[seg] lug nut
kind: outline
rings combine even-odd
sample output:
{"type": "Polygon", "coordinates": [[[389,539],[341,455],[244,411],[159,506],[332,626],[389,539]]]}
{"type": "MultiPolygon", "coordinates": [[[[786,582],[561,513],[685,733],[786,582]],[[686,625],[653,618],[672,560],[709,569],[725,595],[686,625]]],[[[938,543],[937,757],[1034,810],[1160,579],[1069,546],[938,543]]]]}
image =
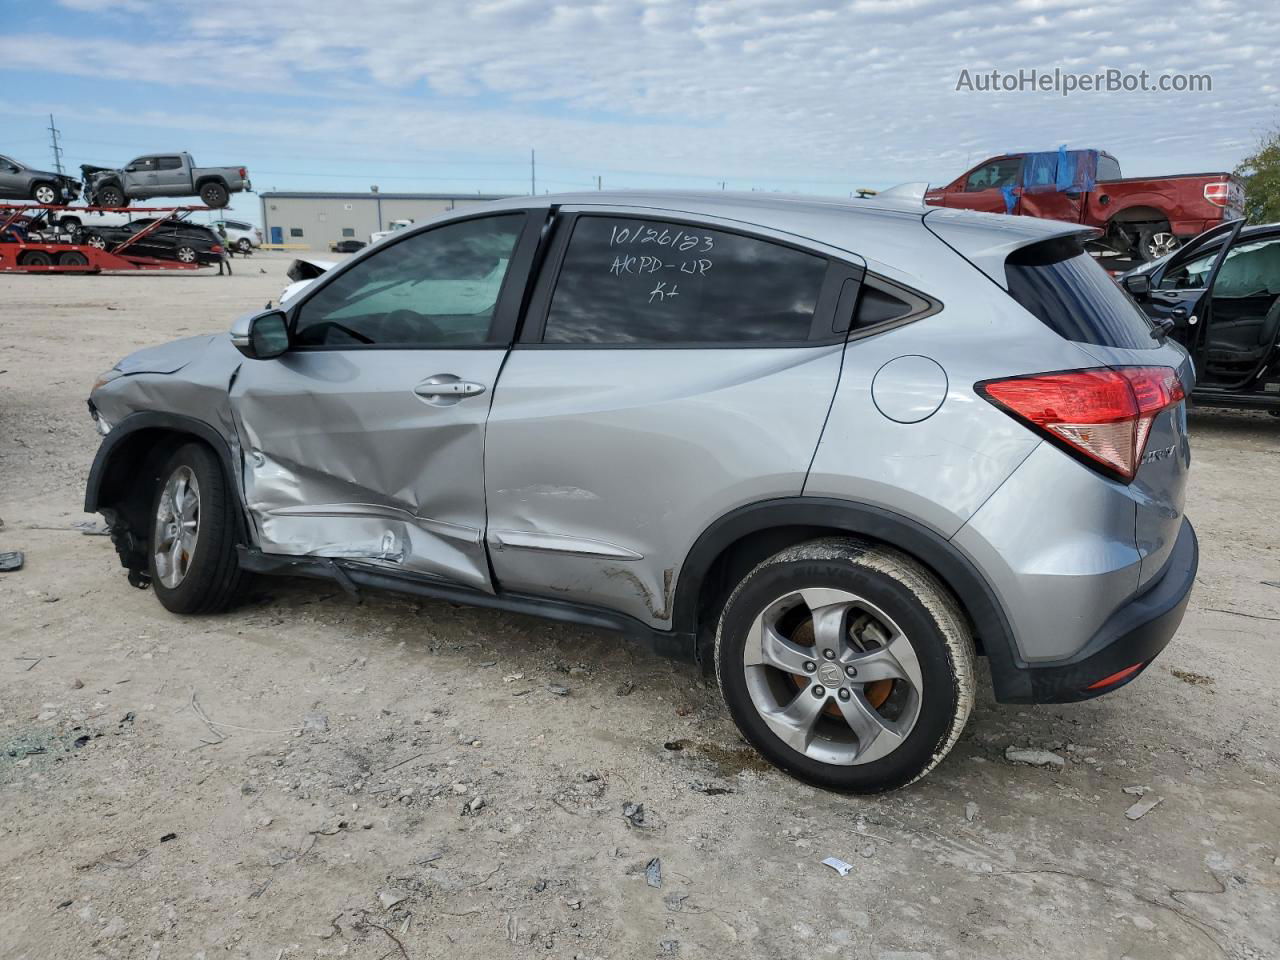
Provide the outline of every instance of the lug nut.
{"type": "Polygon", "coordinates": [[[839,699],[843,701],[848,701],[851,695],[849,690],[841,688],[838,693],[839,699]]]}
{"type": "Polygon", "coordinates": [[[830,660],[835,658],[835,654],[833,650],[829,649],[824,649],[823,654],[824,658],[830,660]]]}
{"type": "Polygon", "coordinates": [[[857,670],[854,666],[850,665],[845,668],[845,672],[847,677],[851,678],[855,678],[857,675],[857,670]]]}
{"type": "Polygon", "coordinates": [[[813,673],[816,669],[816,664],[811,661],[805,661],[803,665],[804,670],[809,673],[813,673]]]}
{"type": "Polygon", "coordinates": [[[826,691],[824,687],[815,685],[813,688],[813,696],[820,698],[826,696],[826,691]]]}

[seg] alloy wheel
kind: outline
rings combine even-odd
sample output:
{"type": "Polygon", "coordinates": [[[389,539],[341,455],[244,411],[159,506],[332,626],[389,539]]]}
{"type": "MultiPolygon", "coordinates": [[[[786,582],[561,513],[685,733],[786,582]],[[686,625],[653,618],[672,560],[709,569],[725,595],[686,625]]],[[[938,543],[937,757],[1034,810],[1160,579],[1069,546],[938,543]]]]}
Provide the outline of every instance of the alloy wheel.
{"type": "Polygon", "coordinates": [[[754,620],[743,651],[747,687],[753,706],[770,730],[789,747],[816,761],[840,765],[863,764],[885,757],[903,743],[914,727],[922,704],[922,674],[916,652],[905,632],[881,609],[851,592],[826,587],[793,591],[769,603],[754,620]]]}
{"type": "Polygon", "coordinates": [[[179,261],[185,263],[193,263],[196,259],[196,251],[192,248],[188,246],[183,246],[178,248],[176,255],[179,261]]]}
{"type": "Polygon", "coordinates": [[[195,474],[190,467],[180,466],[169,477],[158,505],[153,538],[156,575],[167,588],[174,589],[182,583],[191,567],[198,541],[200,520],[200,490],[195,474]]]}
{"type": "Polygon", "coordinates": [[[1175,235],[1169,232],[1158,232],[1151,235],[1147,245],[1148,253],[1151,259],[1158,259],[1175,251],[1180,245],[1175,235]]]}

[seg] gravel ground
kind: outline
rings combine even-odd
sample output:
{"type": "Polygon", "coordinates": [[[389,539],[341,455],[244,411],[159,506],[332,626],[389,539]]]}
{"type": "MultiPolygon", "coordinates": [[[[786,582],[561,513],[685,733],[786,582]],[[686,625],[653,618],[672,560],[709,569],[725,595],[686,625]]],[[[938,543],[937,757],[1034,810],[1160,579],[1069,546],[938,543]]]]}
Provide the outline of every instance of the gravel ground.
{"type": "Polygon", "coordinates": [[[82,404],[95,375],[138,346],[227,327],[232,317],[279,295],[287,256],[236,259],[236,275],[0,276],[0,550],[25,550],[26,569],[0,576],[0,898],[7,906],[0,948],[3,958],[381,958],[838,956],[865,958],[1259,958],[1276,956],[1280,935],[1280,701],[1275,640],[1280,631],[1279,422],[1260,415],[1199,411],[1191,415],[1196,461],[1188,502],[1203,545],[1199,582],[1180,635],[1143,678],[1115,695],[1081,705],[1000,707],[984,684],[967,731],[948,760],[922,783],[893,795],[865,800],[821,793],[769,770],[737,736],[714,690],[690,666],[653,657],[603,632],[432,602],[370,594],[361,604],[315,581],[262,580],[251,604],[224,616],[178,619],[126,583],[107,538],[81,533],[83,483],[98,440],[82,404]],[[1053,752],[1053,766],[1012,764],[1009,747],[1053,752]],[[820,862],[833,854],[854,866],[844,878],[820,862]],[[1125,811],[1153,799],[1162,801],[1136,821],[1125,811]]]}

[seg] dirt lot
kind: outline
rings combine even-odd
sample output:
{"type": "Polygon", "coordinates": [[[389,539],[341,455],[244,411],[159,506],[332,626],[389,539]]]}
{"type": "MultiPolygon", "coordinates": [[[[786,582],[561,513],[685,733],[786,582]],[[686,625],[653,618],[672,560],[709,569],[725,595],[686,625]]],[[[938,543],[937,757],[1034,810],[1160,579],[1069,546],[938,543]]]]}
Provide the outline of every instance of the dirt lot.
{"type": "Polygon", "coordinates": [[[689,666],[648,656],[606,633],[437,603],[371,595],[361,604],[317,582],[262,581],[255,602],[227,616],[179,619],[127,584],[107,539],[78,531],[84,479],[98,440],[83,403],[95,375],[138,346],[211,330],[279,295],[287,257],[236,260],[236,276],[0,277],[0,550],[25,550],[26,569],[0,576],[0,899],[6,906],[0,949],[3,958],[384,958],[840,956],[862,958],[1256,958],[1280,956],[1280,551],[1280,422],[1261,416],[1193,412],[1196,464],[1188,503],[1203,549],[1199,584],[1180,635],[1145,677],[1116,695],[1086,704],[1039,708],[999,707],[985,688],[965,736],[948,760],[923,783],[894,795],[868,800],[823,794],[765,768],[737,736],[714,690],[689,666]],[[1050,749],[1066,759],[1062,769],[1010,764],[1008,746],[1050,749]],[[1139,820],[1126,819],[1134,786],[1163,801],[1139,820]],[[845,878],[819,863],[834,854],[854,864],[845,878]]]}

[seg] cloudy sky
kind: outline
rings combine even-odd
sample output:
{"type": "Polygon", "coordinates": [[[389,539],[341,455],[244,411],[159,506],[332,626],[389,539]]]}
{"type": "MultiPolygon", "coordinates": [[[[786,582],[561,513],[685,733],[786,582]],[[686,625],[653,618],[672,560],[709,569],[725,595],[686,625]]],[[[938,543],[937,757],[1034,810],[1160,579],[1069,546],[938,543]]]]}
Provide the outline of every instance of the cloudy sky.
{"type": "Polygon", "coordinates": [[[189,149],[202,164],[247,163],[257,188],[528,192],[530,149],[537,149],[538,192],[594,187],[678,186],[844,194],[857,187],[917,180],[946,182],[987,155],[1012,150],[1097,146],[1116,154],[1127,175],[1232,168],[1265,129],[1280,123],[1280,18],[1268,0],[1019,0],[961,7],[936,0],[711,0],[615,0],[598,4],[494,0],[55,0],[0,0],[0,150],[32,164],[49,164],[48,113],[56,115],[69,163],[117,164],[148,150],[189,149]],[[1212,92],[957,92],[960,73],[1042,70],[1210,74],[1212,92]]]}

